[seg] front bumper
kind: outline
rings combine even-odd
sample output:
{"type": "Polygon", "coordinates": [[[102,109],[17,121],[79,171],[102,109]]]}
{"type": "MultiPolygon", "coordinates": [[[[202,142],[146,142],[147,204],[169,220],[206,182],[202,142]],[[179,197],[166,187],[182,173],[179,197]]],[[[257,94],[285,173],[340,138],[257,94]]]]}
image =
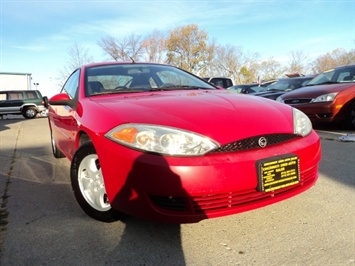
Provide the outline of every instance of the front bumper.
{"type": "Polygon", "coordinates": [[[318,176],[318,166],[321,156],[320,139],[314,131],[306,138],[300,138],[281,144],[260,149],[229,153],[210,154],[200,157],[180,158],[146,154],[121,146],[105,138],[101,139],[95,146],[99,156],[106,187],[107,194],[113,208],[133,216],[165,222],[187,223],[192,222],[197,222],[203,219],[224,216],[259,208],[280,201],[298,194],[308,189],[315,183],[318,176]],[[266,192],[257,191],[258,183],[256,161],[267,158],[291,153],[299,156],[300,183],[274,191],[266,192]]]}
{"type": "Polygon", "coordinates": [[[316,122],[326,122],[341,121],[342,119],[341,117],[337,117],[337,115],[342,107],[342,105],[335,105],[332,103],[327,103],[321,102],[319,103],[312,103],[305,105],[291,105],[291,106],[300,110],[306,114],[310,119],[311,121],[316,122]]]}

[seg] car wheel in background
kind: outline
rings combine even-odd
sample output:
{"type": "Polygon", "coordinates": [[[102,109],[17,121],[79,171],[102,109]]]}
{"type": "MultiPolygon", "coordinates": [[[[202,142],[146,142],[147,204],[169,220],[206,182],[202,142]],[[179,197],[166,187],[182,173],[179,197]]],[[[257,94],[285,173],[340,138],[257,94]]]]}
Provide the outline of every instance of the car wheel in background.
{"type": "Polygon", "coordinates": [[[26,107],[28,108],[24,108],[22,111],[23,116],[27,119],[31,119],[36,117],[37,113],[37,110],[33,107],[26,107]]]}
{"type": "Polygon", "coordinates": [[[355,101],[353,101],[350,105],[348,112],[346,116],[345,124],[347,128],[351,129],[355,129],[355,101]]]}
{"type": "Polygon", "coordinates": [[[98,156],[96,153],[95,149],[91,142],[86,142],[77,151],[72,159],[71,168],[71,182],[75,197],[81,207],[87,215],[97,220],[105,222],[112,222],[118,220],[118,212],[112,209],[107,197],[106,191],[98,156]]]}

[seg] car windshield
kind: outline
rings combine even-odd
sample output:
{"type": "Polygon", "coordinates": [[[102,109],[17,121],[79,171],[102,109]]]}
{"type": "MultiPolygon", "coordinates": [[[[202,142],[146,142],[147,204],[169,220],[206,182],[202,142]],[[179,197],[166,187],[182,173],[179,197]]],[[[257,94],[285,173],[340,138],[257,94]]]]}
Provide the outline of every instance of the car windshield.
{"type": "Polygon", "coordinates": [[[255,93],[260,91],[263,87],[262,87],[257,84],[249,85],[245,85],[241,84],[243,85],[238,85],[232,86],[228,88],[227,87],[227,91],[239,93],[255,93]]]}
{"type": "Polygon", "coordinates": [[[256,85],[258,86],[254,86],[250,88],[250,90],[251,88],[250,93],[256,93],[260,92],[265,88],[262,86],[256,85]]]}
{"type": "Polygon", "coordinates": [[[262,92],[271,91],[290,91],[306,85],[312,78],[310,77],[308,78],[295,78],[281,79],[274,83],[264,88],[263,88],[262,92]]]}
{"type": "Polygon", "coordinates": [[[291,90],[295,87],[293,83],[294,83],[293,81],[289,80],[280,80],[268,86],[263,88],[261,91],[261,92],[272,91],[280,91],[291,90]]]}
{"type": "Polygon", "coordinates": [[[89,67],[86,71],[86,96],[116,93],[145,92],[150,91],[178,90],[201,89],[217,89],[205,81],[204,81],[180,69],[170,66],[155,64],[143,64],[134,63],[130,64],[115,64],[89,67]]]}
{"type": "Polygon", "coordinates": [[[355,82],[355,65],[347,67],[346,67],[328,70],[320,74],[310,81],[307,86],[311,86],[325,84],[343,83],[350,82],[355,82]]]}

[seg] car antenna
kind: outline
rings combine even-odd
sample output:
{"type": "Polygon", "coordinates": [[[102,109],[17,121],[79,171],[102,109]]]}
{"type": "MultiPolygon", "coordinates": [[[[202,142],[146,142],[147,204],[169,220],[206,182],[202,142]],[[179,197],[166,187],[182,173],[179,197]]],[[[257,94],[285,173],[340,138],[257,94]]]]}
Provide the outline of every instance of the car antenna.
{"type": "Polygon", "coordinates": [[[136,63],[134,59],[129,55],[126,53],[125,52],[126,56],[127,56],[131,59],[132,63],[136,63]]]}
{"type": "Polygon", "coordinates": [[[132,63],[136,63],[134,59],[130,56],[129,57],[132,61],[132,63]]]}

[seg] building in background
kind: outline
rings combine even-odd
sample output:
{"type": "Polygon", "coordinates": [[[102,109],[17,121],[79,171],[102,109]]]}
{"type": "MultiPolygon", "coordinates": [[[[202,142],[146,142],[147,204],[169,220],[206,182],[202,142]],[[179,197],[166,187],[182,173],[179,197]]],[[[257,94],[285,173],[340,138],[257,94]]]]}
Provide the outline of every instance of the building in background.
{"type": "Polygon", "coordinates": [[[32,74],[30,73],[16,73],[4,72],[0,72],[0,91],[9,90],[31,90],[33,85],[35,86],[34,90],[40,84],[36,83],[32,84],[32,74]]]}

